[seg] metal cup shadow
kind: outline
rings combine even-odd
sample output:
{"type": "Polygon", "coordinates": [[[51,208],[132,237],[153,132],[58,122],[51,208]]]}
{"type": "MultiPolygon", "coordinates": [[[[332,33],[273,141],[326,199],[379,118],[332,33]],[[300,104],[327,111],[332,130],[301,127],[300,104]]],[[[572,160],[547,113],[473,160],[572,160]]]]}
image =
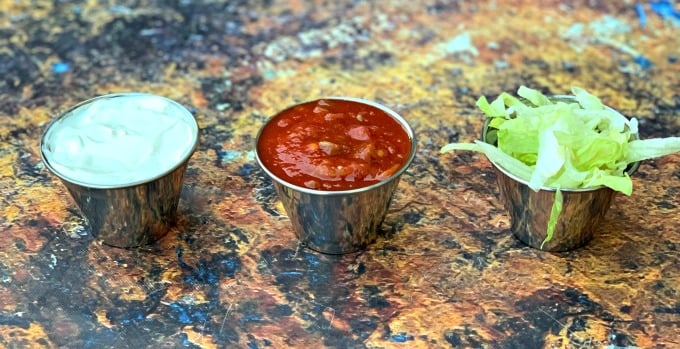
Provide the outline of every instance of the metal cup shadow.
{"type": "MultiPolygon", "coordinates": [[[[378,238],[379,234],[378,229],[385,217],[393,195],[403,173],[409,166],[415,156],[416,148],[416,140],[413,131],[409,125],[400,115],[386,107],[368,100],[346,97],[329,97],[324,99],[346,100],[366,104],[383,110],[401,125],[410,138],[411,144],[409,156],[405,164],[389,178],[369,186],[343,191],[323,191],[297,186],[287,182],[273,174],[262,162],[256,150],[256,159],[258,164],[273,181],[278,195],[291,222],[294,232],[301,243],[315,251],[328,254],[344,254],[360,251],[378,238]]],[[[259,140],[264,124],[258,133],[256,144],[259,140]]]]}
{"type": "MultiPolygon", "coordinates": [[[[550,241],[543,243],[545,239],[556,188],[544,187],[537,191],[532,190],[526,181],[510,173],[500,166],[491,161],[496,173],[500,199],[508,212],[511,225],[510,229],[514,236],[528,246],[550,252],[560,252],[573,250],[584,246],[592,240],[596,231],[607,212],[617,192],[607,187],[602,186],[578,189],[561,188],[563,199],[563,208],[550,241]]],[[[482,135],[482,141],[496,146],[496,141],[493,137],[489,137],[489,123],[491,119],[487,119],[484,124],[482,135]]],[[[639,166],[639,161],[629,165],[626,171],[629,175],[633,174],[639,166]]],[[[570,96],[555,96],[559,98],[571,99],[570,96]]]]}

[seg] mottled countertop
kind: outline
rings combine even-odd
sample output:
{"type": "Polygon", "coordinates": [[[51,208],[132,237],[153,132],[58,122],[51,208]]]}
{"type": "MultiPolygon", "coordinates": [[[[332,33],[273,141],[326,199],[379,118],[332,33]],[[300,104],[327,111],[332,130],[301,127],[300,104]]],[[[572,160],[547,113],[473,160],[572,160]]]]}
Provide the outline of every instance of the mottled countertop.
{"type": "Polygon", "coordinates": [[[0,1],[0,348],[455,348],[680,348],[680,154],[644,162],[634,177],[633,196],[618,195],[593,241],[581,249],[565,253],[547,253],[521,245],[510,233],[508,216],[498,198],[494,172],[485,157],[470,153],[438,154],[439,147],[451,141],[472,141],[480,134],[483,117],[474,105],[477,98],[515,90],[523,84],[551,94],[568,93],[570,85],[582,86],[625,114],[639,119],[642,137],[680,136],[680,6],[665,1],[506,1],[482,2],[419,0],[389,1],[124,1],[0,1]],[[383,237],[364,252],[332,258],[300,248],[268,178],[253,161],[255,133],[268,117],[291,104],[328,95],[354,96],[377,101],[403,114],[418,134],[418,154],[403,177],[383,226],[383,237]],[[157,244],[129,250],[105,246],[92,237],[64,186],[41,163],[37,144],[47,122],[61,110],[96,95],[122,91],[141,91],[167,96],[193,109],[202,131],[199,148],[190,161],[179,206],[179,223],[157,244]]]}

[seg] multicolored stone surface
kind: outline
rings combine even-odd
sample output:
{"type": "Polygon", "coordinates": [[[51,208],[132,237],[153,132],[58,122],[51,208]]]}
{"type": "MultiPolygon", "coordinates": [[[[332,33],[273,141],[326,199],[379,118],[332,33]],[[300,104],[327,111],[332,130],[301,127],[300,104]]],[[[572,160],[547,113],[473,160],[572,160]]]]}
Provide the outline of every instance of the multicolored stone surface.
{"type": "Polygon", "coordinates": [[[11,348],[288,348],[680,348],[680,154],[644,162],[634,177],[633,196],[618,195],[596,236],[586,247],[567,253],[547,253],[521,245],[510,233],[508,217],[498,199],[494,172],[485,157],[470,153],[438,154],[442,144],[479,138],[483,118],[474,105],[480,95],[492,96],[525,85],[553,94],[568,93],[570,84],[584,87],[626,115],[639,118],[642,137],[680,136],[680,9],[671,2],[547,1],[335,1],[90,1],[64,2],[0,0],[0,347],[11,348]],[[377,101],[403,114],[417,132],[419,152],[404,176],[382,228],[383,237],[363,253],[334,257],[300,248],[269,180],[253,161],[254,136],[267,117],[292,104],[329,95],[353,96],[377,101]],[[167,96],[193,109],[202,131],[199,148],[188,165],[176,227],[155,245],[129,250],[104,246],[92,237],[64,186],[41,165],[37,144],[47,122],[62,109],[99,94],[137,90],[167,96]]]}

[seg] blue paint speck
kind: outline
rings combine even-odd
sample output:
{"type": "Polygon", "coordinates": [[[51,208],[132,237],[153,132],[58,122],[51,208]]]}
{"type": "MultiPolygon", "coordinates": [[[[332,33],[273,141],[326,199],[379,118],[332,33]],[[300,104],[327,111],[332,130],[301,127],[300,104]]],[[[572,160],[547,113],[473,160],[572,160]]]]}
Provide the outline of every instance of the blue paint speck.
{"type": "Polygon", "coordinates": [[[220,150],[219,152],[218,150],[218,155],[223,163],[228,163],[232,162],[237,159],[241,156],[241,153],[237,151],[231,150],[220,150]]]}
{"type": "Polygon", "coordinates": [[[305,261],[311,266],[317,266],[320,262],[319,258],[316,255],[312,254],[306,254],[304,257],[305,261]]]}
{"type": "Polygon", "coordinates": [[[127,318],[125,318],[122,320],[122,324],[127,325],[143,320],[145,317],[145,315],[141,312],[137,312],[130,314],[131,315],[127,318]]]}
{"type": "Polygon", "coordinates": [[[260,322],[261,320],[261,316],[258,314],[246,314],[239,319],[239,320],[241,323],[260,322]]]}
{"type": "Polygon", "coordinates": [[[254,172],[258,168],[254,165],[249,163],[247,163],[245,164],[239,168],[237,174],[240,176],[248,176],[254,172]]]}
{"type": "Polygon", "coordinates": [[[219,276],[212,270],[210,265],[208,265],[205,260],[201,260],[198,264],[195,275],[197,280],[205,284],[213,284],[219,282],[219,276]]]}
{"type": "Polygon", "coordinates": [[[189,315],[186,312],[182,311],[181,311],[178,318],[178,321],[183,324],[187,324],[191,323],[191,319],[189,315]]]}
{"type": "Polygon", "coordinates": [[[185,333],[180,333],[178,336],[181,341],[183,346],[190,346],[191,344],[191,343],[188,338],[188,335],[185,333]]]}
{"type": "Polygon", "coordinates": [[[407,335],[406,333],[398,333],[400,334],[395,334],[390,337],[391,341],[403,343],[404,342],[413,340],[415,338],[411,335],[407,335]]]}
{"type": "Polygon", "coordinates": [[[188,324],[191,323],[191,317],[185,308],[181,305],[177,303],[172,303],[171,302],[170,307],[174,309],[177,315],[177,319],[180,323],[184,324],[188,324]]]}
{"type": "Polygon", "coordinates": [[[651,68],[653,64],[650,60],[643,56],[638,56],[633,59],[636,64],[637,64],[644,70],[651,68]]]}
{"type": "Polygon", "coordinates": [[[184,304],[176,302],[169,304],[172,309],[172,314],[176,317],[177,321],[183,324],[198,323],[205,323],[209,318],[208,313],[200,307],[193,307],[189,304],[184,304]]]}
{"type": "Polygon", "coordinates": [[[240,269],[240,263],[236,260],[228,259],[221,261],[221,262],[223,269],[224,275],[228,276],[229,277],[234,277],[237,270],[240,269]]]}
{"type": "Polygon", "coordinates": [[[636,12],[640,23],[640,27],[643,28],[645,27],[647,23],[647,19],[643,5],[639,2],[635,5],[636,12]]]}
{"type": "Polygon", "coordinates": [[[63,62],[57,62],[52,65],[52,71],[57,74],[62,74],[68,72],[71,68],[69,63],[63,62]]]}
{"type": "Polygon", "coordinates": [[[658,1],[653,1],[649,3],[652,11],[664,19],[672,21],[676,26],[680,26],[680,11],[674,9],[673,3],[667,0],[662,0],[658,1]]]}

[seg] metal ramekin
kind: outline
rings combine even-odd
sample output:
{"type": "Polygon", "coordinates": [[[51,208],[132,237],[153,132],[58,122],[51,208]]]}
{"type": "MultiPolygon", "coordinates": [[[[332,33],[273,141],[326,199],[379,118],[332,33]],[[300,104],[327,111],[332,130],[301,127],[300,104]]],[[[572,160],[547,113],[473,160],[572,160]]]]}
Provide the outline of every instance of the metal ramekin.
{"type": "MultiPolygon", "coordinates": [[[[263,163],[257,151],[255,152],[257,162],[267,175],[272,178],[279,198],[282,202],[296,235],[301,243],[316,251],[331,254],[344,254],[362,250],[379,236],[378,229],[383,221],[400,178],[415,157],[416,149],[416,139],[413,131],[405,119],[390,109],[377,103],[363,99],[347,97],[328,97],[323,99],[357,102],[377,108],[385,112],[401,125],[411,141],[410,153],[404,165],[388,178],[377,183],[364,187],[341,191],[327,191],[311,189],[291,184],[273,174],[263,163]]],[[[256,141],[256,150],[262,131],[267,123],[259,131],[256,141]]]]}

